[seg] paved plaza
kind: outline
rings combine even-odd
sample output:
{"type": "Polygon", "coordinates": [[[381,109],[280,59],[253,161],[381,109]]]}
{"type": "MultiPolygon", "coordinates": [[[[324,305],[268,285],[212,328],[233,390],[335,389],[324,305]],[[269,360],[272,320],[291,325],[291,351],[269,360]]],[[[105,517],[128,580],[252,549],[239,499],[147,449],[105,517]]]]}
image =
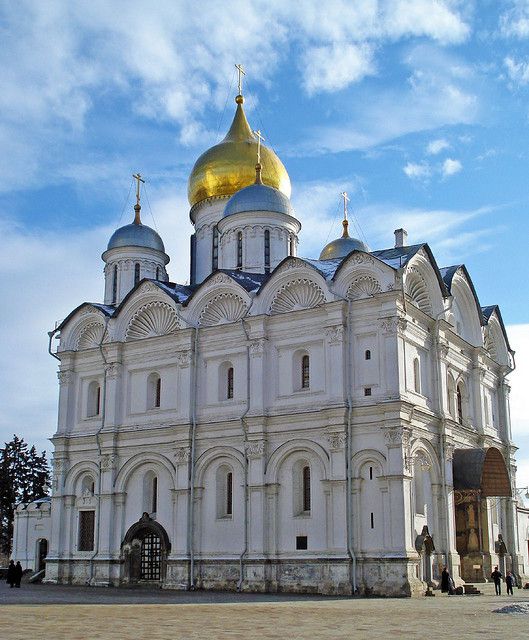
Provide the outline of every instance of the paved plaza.
{"type": "Polygon", "coordinates": [[[25,585],[20,589],[10,589],[0,582],[0,638],[7,640],[30,639],[59,640],[158,639],[269,639],[273,638],[298,639],[334,639],[350,638],[375,640],[385,638],[417,638],[438,637],[443,634],[462,640],[473,638],[528,638],[529,615],[493,613],[495,609],[514,603],[529,603],[529,592],[516,589],[514,597],[490,595],[490,585],[485,586],[486,595],[451,597],[437,593],[436,597],[415,599],[337,598],[306,596],[196,592],[192,593],[141,589],[98,589],[81,587],[25,585]]]}

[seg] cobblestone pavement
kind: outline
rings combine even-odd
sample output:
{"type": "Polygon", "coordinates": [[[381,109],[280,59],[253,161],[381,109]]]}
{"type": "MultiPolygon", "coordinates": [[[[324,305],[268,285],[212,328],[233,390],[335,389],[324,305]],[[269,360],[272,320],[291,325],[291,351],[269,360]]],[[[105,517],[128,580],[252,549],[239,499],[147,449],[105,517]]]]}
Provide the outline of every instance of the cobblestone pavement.
{"type": "Polygon", "coordinates": [[[494,609],[515,602],[529,602],[529,592],[516,590],[514,597],[488,595],[451,597],[437,593],[435,598],[403,599],[322,598],[306,596],[198,592],[188,593],[134,589],[98,589],[79,587],[29,586],[13,591],[0,582],[0,638],[7,640],[37,639],[50,640],[136,640],[143,637],[155,640],[206,639],[332,639],[378,640],[384,638],[429,638],[447,634],[459,640],[479,638],[495,639],[508,636],[509,640],[527,639],[529,629],[529,615],[505,615],[494,613],[494,609]]]}

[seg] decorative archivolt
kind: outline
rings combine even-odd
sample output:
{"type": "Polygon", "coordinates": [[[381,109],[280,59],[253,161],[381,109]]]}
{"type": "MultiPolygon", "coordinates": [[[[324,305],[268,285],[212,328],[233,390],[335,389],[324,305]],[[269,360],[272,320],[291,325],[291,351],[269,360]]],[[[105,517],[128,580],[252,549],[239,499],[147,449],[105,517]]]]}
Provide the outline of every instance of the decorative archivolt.
{"type": "Polygon", "coordinates": [[[282,313],[311,308],[321,305],[325,302],[325,296],[323,290],[315,283],[308,279],[300,278],[288,282],[277,291],[271,303],[270,310],[271,314],[282,313]]]}
{"type": "Polygon", "coordinates": [[[379,281],[375,277],[368,275],[361,275],[354,279],[348,288],[346,297],[351,300],[359,299],[372,296],[382,291],[379,281]]]}
{"type": "Polygon", "coordinates": [[[233,293],[222,293],[211,299],[206,305],[200,314],[199,319],[199,325],[204,326],[213,326],[225,323],[235,322],[245,315],[247,308],[245,301],[239,296],[233,293]]]}
{"type": "Polygon", "coordinates": [[[496,361],[498,360],[498,356],[495,339],[490,328],[486,327],[484,334],[484,346],[485,350],[489,352],[491,358],[496,361]]]}
{"type": "Polygon", "coordinates": [[[134,340],[165,335],[173,333],[181,327],[177,314],[169,304],[156,301],[143,306],[135,313],[130,322],[126,332],[126,340],[134,340]]]}
{"type": "Polygon", "coordinates": [[[411,267],[408,272],[405,283],[405,291],[419,308],[424,312],[430,315],[432,314],[432,310],[430,298],[427,285],[419,271],[415,268],[411,267]]]}
{"type": "Polygon", "coordinates": [[[85,326],[81,331],[76,346],[77,350],[84,350],[99,347],[103,339],[105,331],[105,326],[100,322],[96,321],[85,326]]]}

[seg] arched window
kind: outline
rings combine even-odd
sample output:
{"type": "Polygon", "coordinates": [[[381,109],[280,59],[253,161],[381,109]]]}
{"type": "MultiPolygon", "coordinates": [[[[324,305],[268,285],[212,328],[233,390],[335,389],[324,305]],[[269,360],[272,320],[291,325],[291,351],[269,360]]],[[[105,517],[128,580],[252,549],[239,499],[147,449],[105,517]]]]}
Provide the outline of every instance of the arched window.
{"type": "Polygon", "coordinates": [[[100,415],[101,392],[101,388],[98,382],[92,380],[88,387],[87,410],[86,417],[94,417],[100,415]]]}
{"type": "Polygon", "coordinates": [[[146,472],[146,473],[143,479],[143,511],[152,514],[156,514],[158,510],[158,478],[154,471],[150,470],[146,472]]]}
{"type": "Polygon", "coordinates": [[[414,483],[415,505],[415,513],[425,515],[425,502],[424,479],[424,473],[417,463],[414,470],[414,483]]]}
{"type": "Polygon", "coordinates": [[[240,230],[237,234],[237,267],[238,269],[242,269],[243,263],[243,235],[241,231],[240,230]]]}
{"type": "Polygon", "coordinates": [[[82,479],[81,484],[81,494],[84,495],[88,494],[94,495],[95,491],[95,483],[93,478],[89,475],[85,475],[82,479]]]}
{"type": "Polygon", "coordinates": [[[291,235],[289,241],[289,254],[290,256],[294,256],[295,254],[295,239],[293,235],[291,235]]]}
{"type": "Polygon", "coordinates": [[[158,266],[156,269],[156,280],[158,281],[160,278],[160,269],[158,266]]]}
{"type": "Polygon", "coordinates": [[[462,385],[458,383],[456,392],[457,406],[457,418],[460,424],[463,424],[463,420],[464,416],[463,411],[463,392],[462,385]]]}
{"type": "Polygon", "coordinates": [[[264,236],[264,267],[265,273],[270,273],[270,231],[265,229],[264,236]]]}
{"type": "Polygon", "coordinates": [[[413,362],[413,369],[414,391],[417,393],[421,393],[420,367],[419,358],[415,358],[413,362]]]}
{"type": "Polygon", "coordinates": [[[217,468],[216,477],[217,518],[231,518],[233,515],[233,471],[228,465],[222,464],[217,468]]]}
{"type": "Polygon", "coordinates": [[[371,358],[371,352],[369,349],[365,351],[365,360],[370,360],[371,358]]]}
{"type": "Polygon", "coordinates": [[[234,395],[234,370],[232,366],[227,369],[226,382],[226,399],[233,399],[234,395]]]}
{"type": "Polygon", "coordinates": [[[152,479],[152,485],[151,508],[151,512],[153,513],[157,513],[157,509],[158,489],[158,479],[155,475],[152,479]]]}
{"type": "Polygon", "coordinates": [[[147,409],[152,409],[161,407],[161,378],[158,373],[151,373],[148,378],[147,385],[147,409]]]}
{"type": "Polygon", "coordinates": [[[311,508],[311,497],[310,466],[304,466],[302,470],[302,488],[303,512],[310,512],[311,508]]]}
{"type": "Polygon", "coordinates": [[[453,376],[450,374],[448,374],[447,381],[447,404],[448,412],[452,418],[455,418],[455,409],[454,405],[455,395],[455,384],[453,376]]]}
{"type": "MultiPolygon", "coordinates": [[[[219,237],[219,233],[217,225],[214,225],[212,233],[212,269],[213,271],[218,269],[218,257],[219,237]]],[[[242,267],[242,261],[241,264],[242,267]]]]}
{"type": "Polygon", "coordinates": [[[140,265],[139,263],[135,263],[134,280],[134,284],[135,286],[139,283],[140,279],[140,265]]]}
{"type": "Polygon", "coordinates": [[[113,269],[112,290],[112,304],[115,304],[117,300],[117,287],[118,269],[117,265],[114,265],[113,269]]]}
{"type": "Polygon", "coordinates": [[[310,362],[309,355],[305,354],[301,360],[301,389],[308,389],[310,386],[310,362]]]}

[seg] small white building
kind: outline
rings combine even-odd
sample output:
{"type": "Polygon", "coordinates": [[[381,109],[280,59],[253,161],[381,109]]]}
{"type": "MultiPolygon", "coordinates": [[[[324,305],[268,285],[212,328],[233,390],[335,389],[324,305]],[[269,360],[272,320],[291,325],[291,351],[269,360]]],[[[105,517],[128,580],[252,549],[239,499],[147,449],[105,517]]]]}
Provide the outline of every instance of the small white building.
{"type": "Polygon", "coordinates": [[[12,550],[11,558],[15,561],[20,561],[23,569],[29,569],[33,571],[39,571],[45,569],[45,559],[48,553],[51,530],[51,498],[42,498],[26,504],[19,504],[16,509],[15,514],[12,550]]]}
{"type": "MultiPolygon", "coordinates": [[[[345,218],[343,236],[324,246],[318,260],[296,257],[301,224],[290,203],[290,182],[283,164],[269,148],[261,147],[261,164],[256,167],[257,141],[245,117],[242,96],[238,96],[235,118],[226,139],[199,157],[189,179],[190,218],[196,228],[191,240],[190,285],[171,283],[165,268],[169,260],[159,234],[141,223],[139,193],[133,223],[115,231],[104,254],[106,283],[103,303],[83,303],[57,328],[60,390],[58,428],[54,436],[53,485],[50,546],[46,562],[46,579],[51,582],[108,585],[149,582],[169,588],[189,588],[415,595],[437,581],[445,564],[457,581],[481,581],[500,560],[518,574],[527,572],[516,535],[514,450],[510,432],[507,376],[512,369],[511,352],[498,306],[482,307],[464,264],[439,268],[427,244],[408,245],[404,230],[397,230],[395,246],[374,251],[349,235],[345,218]]],[[[23,515],[17,510],[17,531],[23,515]]]]}

